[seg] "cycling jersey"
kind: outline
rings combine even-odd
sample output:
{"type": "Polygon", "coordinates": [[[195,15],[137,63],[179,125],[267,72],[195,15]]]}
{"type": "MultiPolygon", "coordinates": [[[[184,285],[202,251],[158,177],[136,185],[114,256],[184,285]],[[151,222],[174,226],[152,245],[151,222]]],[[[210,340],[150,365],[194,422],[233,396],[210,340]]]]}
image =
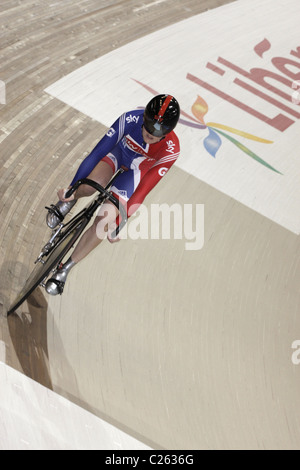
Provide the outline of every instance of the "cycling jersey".
{"type": "Polygon", "coordinates": [[[129,169],[116,179],[112,188],[112,192],[123,202],[127,204],[127,210],[129,217],[133,213],[144,200],[147,195],[162,178],[175,162],[179,156],[180,148],[179,140],[174,131],[170,132],[159,142],[152,144],[147,144],[143,141],[142,130],[144,109],[137,109],[125,113],[119,117],[80,166],[71,184],[72,187],[79,179],[87,178],[98,163],[102,160],[109,164],[112,168],[114,172],[123,165],[129,169]]]}

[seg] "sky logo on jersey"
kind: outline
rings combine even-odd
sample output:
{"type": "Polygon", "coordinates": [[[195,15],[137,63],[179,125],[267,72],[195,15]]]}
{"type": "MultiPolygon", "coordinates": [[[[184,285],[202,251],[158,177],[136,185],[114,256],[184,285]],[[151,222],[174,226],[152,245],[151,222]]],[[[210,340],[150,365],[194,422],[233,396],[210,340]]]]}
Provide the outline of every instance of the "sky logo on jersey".
{"type": "Polygon", "coordinates": [[[126,117],[126,122],[129,123],[133,122],[138,123],[139,117],[140,116],[134,116],[130,114],[130,115],[126,117]]]}
{"type": "MultiPolygon", "coordinates": [[[[182,110],[180,114],[189,120],[180,118],[178,122],[186,126],[196,128],[202,130],[208,129],[209,135],[205,138],[203,143],[206,150],[209,154],[215,158],[217,152],[220,148],[222,144],[221,136],[226,138],[243,152],[250,157],[271,170],[277,173],[282,174],[243,144],[223,131],[226,130],[231,133],[238,135],[244,138],[259,142],[265,144],[270,144],[274,142],[261,138],[240,130],[222,124],[210,122],[205,124],[204,117],[208,111],[208,106],[205,100],[200,96],[198,96],[191,109],[194,117],[182,110]]],[[[134,81],[142,86],[154,95],[160,94],[157,91],[145,84],[137,80],[133,79],[134,81]]]]}
{"type": "Polygon", "coordinates": [[[175,147],[175,143],[171,140],[169,140],[166,142],[168,147],[166,151],[169,153],[174,154],[175,147]]]}

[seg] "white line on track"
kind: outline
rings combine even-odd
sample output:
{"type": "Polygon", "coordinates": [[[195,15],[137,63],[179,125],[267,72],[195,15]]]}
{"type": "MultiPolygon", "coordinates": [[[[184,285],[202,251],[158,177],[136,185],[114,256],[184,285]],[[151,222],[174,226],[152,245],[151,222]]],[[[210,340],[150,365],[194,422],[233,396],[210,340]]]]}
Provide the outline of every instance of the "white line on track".
{"type": "Polygon", "coordinates": [[[4,342],[0,340],[0,362],[1,362],[5,363],[6,359],[6,347],[4,342]]]}
{"type": "Polygon", "coordinates": [[[138,11],[146,9],[156,5],[162,3],[166,2],[166,0],[157,0],[153,2],[142,6],[134,9],[133,12],[138,12],[138,11]]]}

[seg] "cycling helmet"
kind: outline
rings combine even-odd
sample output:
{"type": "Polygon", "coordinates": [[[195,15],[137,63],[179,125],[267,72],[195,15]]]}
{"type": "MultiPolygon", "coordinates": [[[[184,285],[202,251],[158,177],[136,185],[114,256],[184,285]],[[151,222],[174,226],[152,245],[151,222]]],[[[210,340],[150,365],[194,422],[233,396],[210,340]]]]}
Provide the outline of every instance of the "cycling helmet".
{"type": "Polygon", "coordinates": [[[154,97],[148,104],[145,109],[144,116],[144,126],[147,132],[152,135],[156,137],[163,137],[174,129],[178,122],[180,114],[180,108],[178,103],[176,99],[171,95],[161,94],[154,97]]]}

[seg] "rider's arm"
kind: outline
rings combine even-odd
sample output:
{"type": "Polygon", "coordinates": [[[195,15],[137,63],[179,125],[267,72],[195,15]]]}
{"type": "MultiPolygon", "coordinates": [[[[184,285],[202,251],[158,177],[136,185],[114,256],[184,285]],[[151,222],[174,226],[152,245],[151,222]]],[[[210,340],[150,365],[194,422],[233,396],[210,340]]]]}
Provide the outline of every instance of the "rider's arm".
{"type": "Polygon", "coordinates": [[[142,179],[136,190],[133,194],[129,200],[127,204],[127,212],[129,217],[134,213],[143,202],[145,198],[149,193],[158,183],[169,170],[178,158],[179,153],[175,155],[162,158],[155,163],[142,179]]]}
{"type": "Polygon", "coordinates": [[[115,145],[121,140],[124,135],[125,127],[124,123],[125,121],[125,113],[119,117],[92,151],[85,159],[81,164],[70,186],[72,186],[79,180],[87,177],[93,170],[98,163],[110,152],[111,152],[115,145]]]}

